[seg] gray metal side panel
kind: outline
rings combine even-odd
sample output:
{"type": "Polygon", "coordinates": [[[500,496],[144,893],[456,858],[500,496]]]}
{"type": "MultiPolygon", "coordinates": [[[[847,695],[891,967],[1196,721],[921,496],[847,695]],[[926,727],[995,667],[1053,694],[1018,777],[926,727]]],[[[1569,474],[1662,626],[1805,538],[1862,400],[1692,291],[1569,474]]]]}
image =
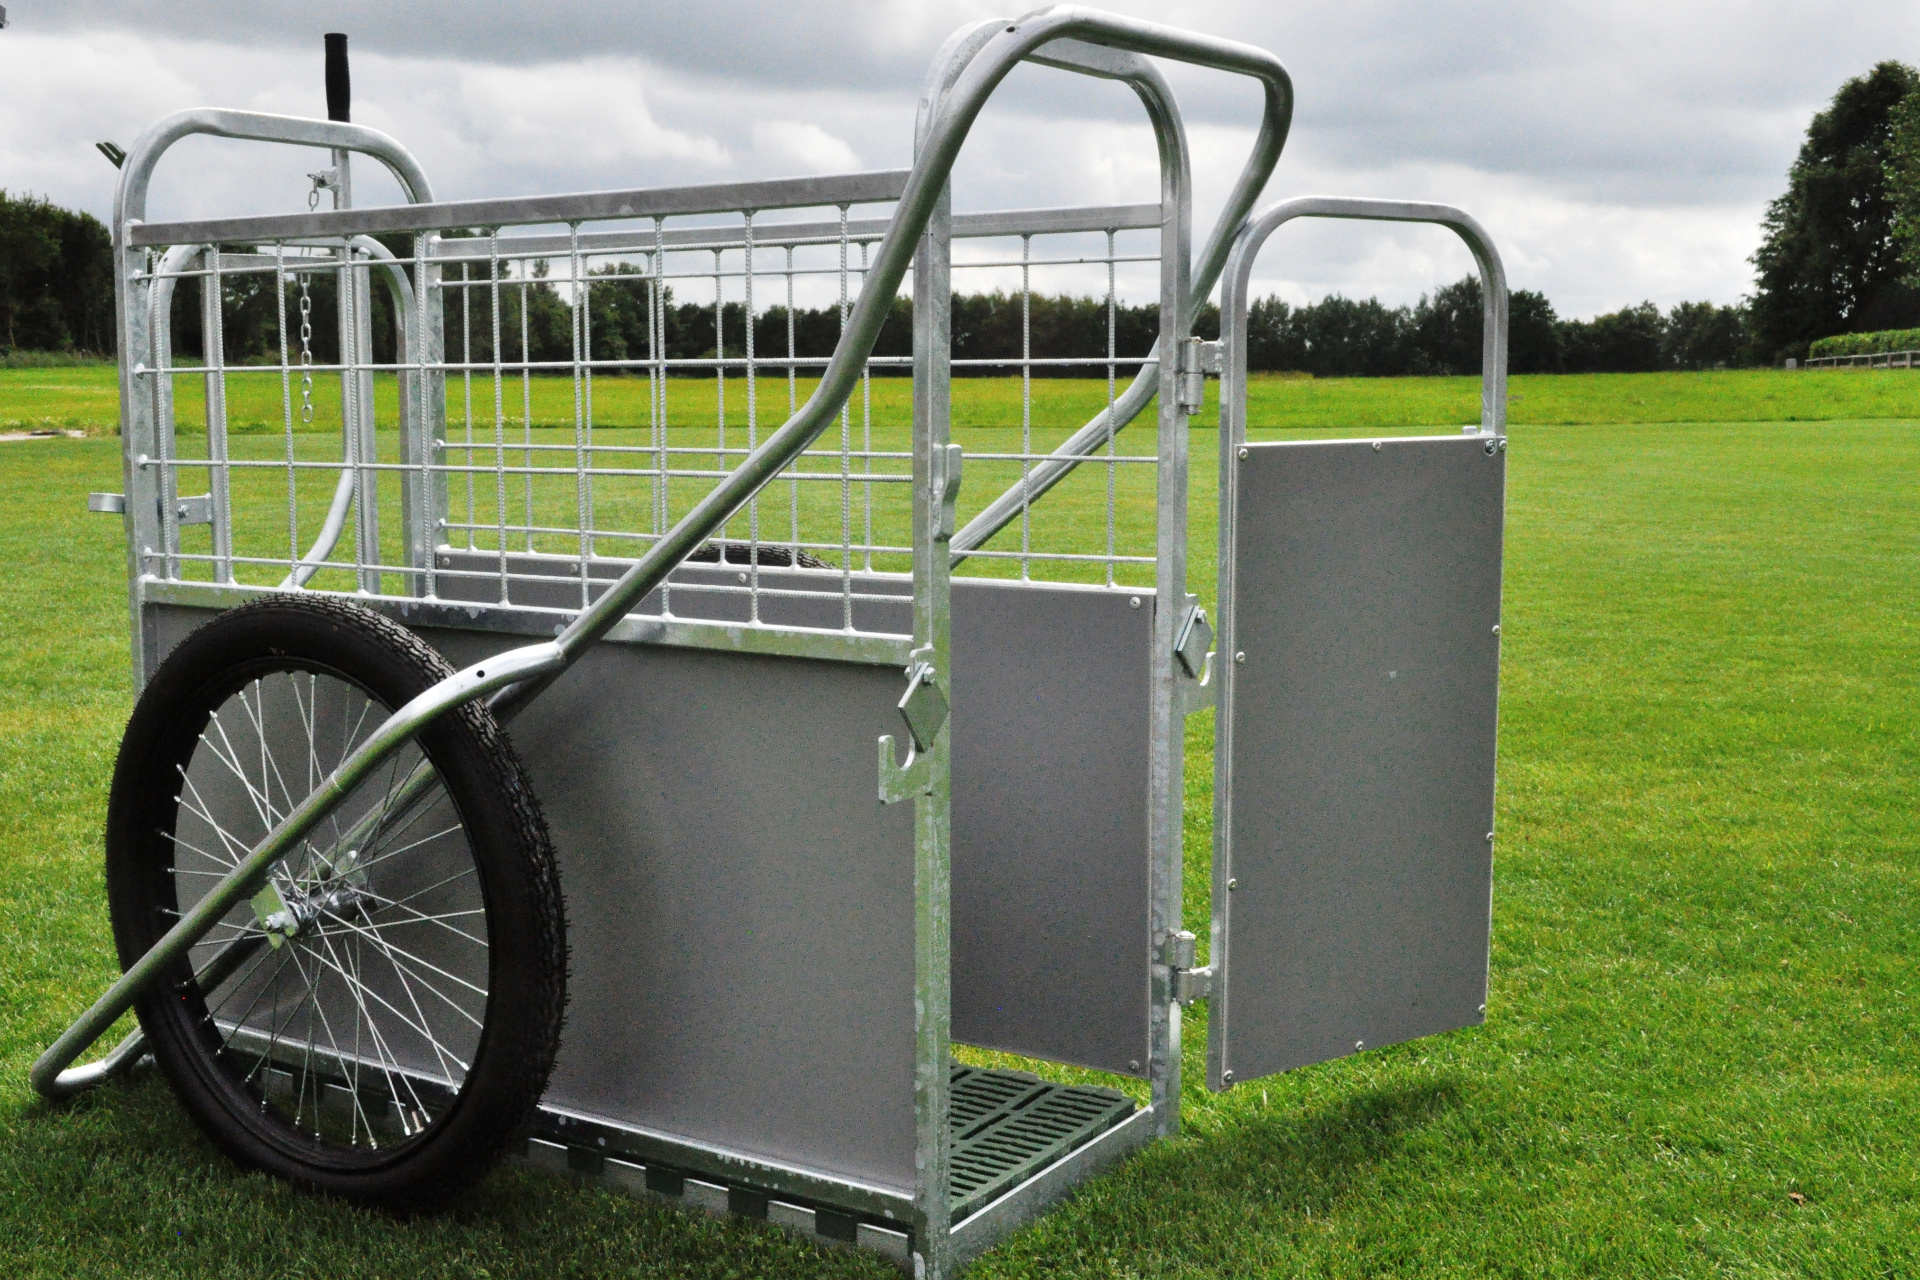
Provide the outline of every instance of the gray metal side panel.
{"type": "MultiPolygon", "coordinates": [[[[952,1035],[965,1043],[1145,1077],[1150,969],[1147,798],[1149,763],[1149,684],[1154,594],[1066,585],[956,579],[953,584],[952,1035]]],[[[840,579],[832,573],[761,570],[763,587],[818,593],[817,600],[773,595],[762,602],[769,622],[829,628],[841,625],[840,579]]],[[[908,631],[905,579],[855,575],[854,592],[866,595],[902,594],[901,606],[858,601],[854,618],[861,627],[908,631]]],[[[678,590],[672,602],[679,617],[744,621],[746,597],[678,590]]],[[[577,587],[515,581],[515,602],[564,607],[577,587]]],[[[746,569],[691,564],[676,572],[675,582],[739,584],[746,569]]],[[[443,592],[497,599],[497,580],[447,577],[443,592]]],[[[440,554],[441,567],[490,573],[498,559],[461,551],[440,554]]],[[[620,567],[595,564],[594,573],[612,579],[620,567]]],[[[640,609],[659,610],[657,592],[640,609]]],[[[532,562],[510,556],[518,573],[532,562]]]]}
{"type": "Polygon", "coordinates": [[[1235,648],[1247,656],[1233,671],[1228,865],[1216,867],[1216,982],[1210,1029],[1213,1082],[1236,1081],[1483,1021],[1487,974],[1505,453],[1488,453],[1485,437],[1254,445],[1240,465],[1233,596],[1235,648]]]}
{"type": "Polygon", "coordinates": [[[1149,980],[1147,807],[1149,727],[1148,678],[1154,595],[955,580],[953,599],[953,1037],[969,1043],[1144,1077],[1147,1053],[1149,980]]]}
{"type": "MultiPolygon", "coordinates": [[[[568,905],[571,969],[568,1023],[547,1103],[909,1193],[914,1186],[912,833],[910,806],[877,803],[874,746],[878,734],[898,731],[899,673],[884,668],[629,645],[600,645],[528,708],[511,728],[556,838],[568,905]]],[[[460,664],[500,650],[497,635],[431,630],[421,633],[460,664]]],[[[170,608],[161,620],[163,653],[206,614],[170,608]]]]}
{"type": "MultiPolygon", "coordinates": [[[[573,974],[567,1036],[547,1103],[909,1192],[913,1184],[911,810],[876,803],[874,739],[899,732],[900,673],[887,668],[606,643],[534,703],[511,728],[556,836],[569,903],[573,974]]],[[[964,580],[954,583],[953,1035],[994,1048],[1139,1075],[1147,1041],[1147,676],[1154,594],[964,580]]],[[[823,588],[821,600],[769,600],[782,622],[837,626],[840,584],[830,575],[761,572],[763,584],[823,588]]],[[[457,664],[499,651],[504,639],[483,631],[423,630],[457,664]]],[[[674,605],[683,616],[744,617],[744,598],[681,592],[674,605]]],[[[163,655],[206,611],[154,607],[163,655]]],[[[908,625],[903,603],[855,606],[864,627],[908,625]]],[[[564,604],[564,584],[514,584],[522,603],[564,604]]],[[[737,576],[733,569],[689,565],[681,574],[709,582],[737,576]]],[[[859,591],[905,592],[905,580],[857,578],[859,591]]]]}

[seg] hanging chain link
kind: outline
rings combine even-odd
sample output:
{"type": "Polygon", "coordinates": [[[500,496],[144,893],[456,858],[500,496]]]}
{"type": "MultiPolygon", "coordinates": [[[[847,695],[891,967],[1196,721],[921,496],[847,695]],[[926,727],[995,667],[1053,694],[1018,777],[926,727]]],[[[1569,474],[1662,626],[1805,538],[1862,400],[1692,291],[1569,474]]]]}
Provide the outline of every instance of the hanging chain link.
{"type": "Polygon", "coordinates": [[[310,284],[308,276],[303,272],[300,278],[300,358],[302,367],[301,392],[302,398],[301,419],[303,426],[310,426],[314,418],[311,340],[312,336],[310,284]]]}

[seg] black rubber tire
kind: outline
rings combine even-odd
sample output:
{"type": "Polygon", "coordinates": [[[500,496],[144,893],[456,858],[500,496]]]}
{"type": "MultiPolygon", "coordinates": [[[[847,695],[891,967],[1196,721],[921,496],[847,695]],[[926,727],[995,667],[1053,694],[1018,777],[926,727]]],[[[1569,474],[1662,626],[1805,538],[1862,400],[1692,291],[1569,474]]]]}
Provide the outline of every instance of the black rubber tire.
{"type": "MultiPolygon", "coordinates": [[[[367,1146],[321,1135],[322,1084],[315,1082],[312,1132],[300,1126],[311,1065],[300,1070],[300,1103],[269,1107],[264,1079],[292,1072],[261,1071],[272,1055],[256,1048],[250,1075],[222,1037],[185,957],[136,1007],[158,1064],[182,1103],[214,1144],[235,1161],[311,1189],[401,1213],[438,1208],[486,1174],[532,1119],[558,1051],[566,997],[566,931],[560,883],[546,824],[527,777],[497,721],[473,703],[441,717],[415,741],[418,753],[434,767],[456,821],[477,889],[461,886],[483,904],[484,952],[472,962],[487,978],[463,1080],[451,1072],[433,1107],[401,1112],[400,1137],[379,1145],[369,1118],[367,1146]]],[[[266,598],[221,614],[184,640],[152,676],[129,722],[114,772],[107,824],[107,883],[114,936],[122,966],[130,966],[164,934],[178,912],[175,824],[182,817],[182,780],[214,712],[252,687],[264,709],[266,681],[306,679],[308,689],[354,687],[378,708],[395,709],[452,671],[445,659],[403,627],[347,601],[288,594],[266,598]]],[[[329,917],[317,906],[312,936],[324,938],[329,917]]],[[[359,1112],[358,1068],[352,1089],[334,1085],[359,1112]]],[[[318,1006],[323,978],[307,980],[308,999],[318,1006]]],[[[271,959],[262,934],[249,949],[271,959]]],[[[359,884],[374,885],[373,871],[358,868],[359,884]]],[[[324,864],[333,876],[339,845],[324,864]]],[[[342,947],[362,940],[342,932],[342,947]]]]}

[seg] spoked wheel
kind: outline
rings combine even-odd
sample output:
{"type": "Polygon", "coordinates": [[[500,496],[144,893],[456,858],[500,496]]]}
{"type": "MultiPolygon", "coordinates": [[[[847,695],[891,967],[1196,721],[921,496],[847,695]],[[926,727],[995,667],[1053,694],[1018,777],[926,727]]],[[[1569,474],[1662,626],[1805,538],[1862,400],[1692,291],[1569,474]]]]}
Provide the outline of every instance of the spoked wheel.
{"type": "MultiPolygon", "coordinates": [[[[361,783],[275,870],[268,888],[229,914],[137,1007],[161,1070],[204,1132],[235,1160],[361,1202],[407,1211],[442,1203],[485,1173],[532,1117],[556,1055],[565,998],[565,930],[557,870],[545,823],[520,765],[491,714],[475,704],[445,715],[361,783]]],[[[112,923],[122,966],[131,965],[398,707],[452,671],[443,658],[400,626],[346,602],[285,595],[225,612],[183,641],[153,676],[131,718],[114,774],[108,817],[107,868],[112,923]]]]}

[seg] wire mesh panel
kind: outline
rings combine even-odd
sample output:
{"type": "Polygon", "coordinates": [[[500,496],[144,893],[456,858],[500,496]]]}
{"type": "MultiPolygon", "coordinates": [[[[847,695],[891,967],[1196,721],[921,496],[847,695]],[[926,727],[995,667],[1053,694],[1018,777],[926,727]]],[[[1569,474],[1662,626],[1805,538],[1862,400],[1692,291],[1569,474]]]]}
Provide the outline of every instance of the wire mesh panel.
{"type": "Polygon", "coordinates": [[[1122,439],[1130,415],[1124,393],[1142,369],[1153,365],[1159,328],[1158,285],[1161,213],[1158,204],[955,220],[952,422],[966,448],[969,512],[1004,494],[1012,513],[994,538],[969,552],[963,573],[1038,581],[1070,581],[1139,589],[1154,585],[1156,443],[1150,425],[1122,439]],[[1055,482],[1045,475],[1058,447],[1103,414],[1110,427],[1079,467],[1055,482]]]}
{"type": "MultiPolygon", "coordinates": [[[[130,294],[147,309],[148,353],[134,370],[135,393],[150,400],[154,447],[140,458],[160,511],[157,544],[144,549],[142,572],[161,583],[326,590],[570,613],[588,604],[618,567],[642,555],[814,392],[886,227],[869,181],[839,180],[853,198],[832,201],[834,180],[816,180],[821,204],[531,226],[445,224],[407,234],[227,239],[246,226],[213,224],[219,243],[151,243],[130,294]]],[[[1002,495],[1019,515],[971,557],[972,574],[1140,587],[1153,581],[1152,438],[1122,444],[1110,430],[1096,456],[1050,491],[1034,480],[1049,451],[1100,413],[1124,426],[1116,401],[1153,352],[1158,310],[1123,301],[1126,277],[1157,270],[1159,206],[968,215],[955,219],[954,420],[968,460],[963,512],[1002,495]]],[[[899,599],[876,579],[912,567],[912,312],[900,298],[836,424],[727,521],[692,559],[738,567],[737,573],[676,576],[647,606],[667,617],[725,617],[777,627],[778,600],[838,593],[837,631],[859,632],[861,605],[899,599]]]]}

